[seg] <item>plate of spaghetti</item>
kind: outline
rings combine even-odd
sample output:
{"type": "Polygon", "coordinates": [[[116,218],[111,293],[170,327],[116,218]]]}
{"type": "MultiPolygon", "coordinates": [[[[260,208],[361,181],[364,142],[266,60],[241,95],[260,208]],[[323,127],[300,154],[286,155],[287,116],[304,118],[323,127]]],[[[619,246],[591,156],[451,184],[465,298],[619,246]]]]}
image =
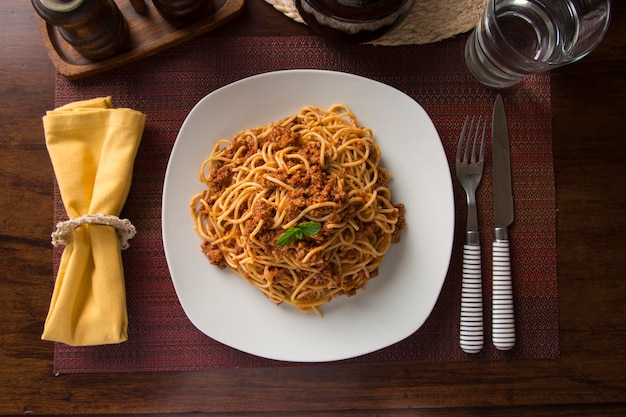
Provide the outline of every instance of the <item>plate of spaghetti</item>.
{"type": "Polygon", "coordinates": [[[454,209],[450,172],[438,134],[426,112],[412,98],[386,84],[351,74],[314,70],[291,70],[266,73],[244,79],[212,92],[197,103],[182,125],[168,163],[163,189],[162,226],[165,253],[173,283],[185,313],[197,328],[216,341],[251,354],[282,361],[319,362],[347,359],[382,349],[411,335],[425,322],[435,305],[447,273],[453,239],[454,209]]]}

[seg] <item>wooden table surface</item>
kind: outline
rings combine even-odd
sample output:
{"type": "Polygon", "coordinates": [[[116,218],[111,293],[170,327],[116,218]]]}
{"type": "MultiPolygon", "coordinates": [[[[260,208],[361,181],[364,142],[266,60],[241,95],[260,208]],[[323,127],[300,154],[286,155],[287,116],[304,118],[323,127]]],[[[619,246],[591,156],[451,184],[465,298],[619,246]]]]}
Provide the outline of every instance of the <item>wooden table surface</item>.
{"type": "MultiPolygon", "coordinates": [[[[557,361],[470,362],[383,366],[321,367],[122,374],[68,374],[56,377],[52,373],[53,344],[39,340],[53,287],[50,236],[53,220],[53,173],[44,142],[41,116],[54,106],[54,69],[43,47],[29,0],[1,0],[0,5],[0,249],[0,414],[188,414],[250,416],[506,416],[626,416],[626,191],[626,2],[615,0],[611,27],[602,44],[585,60],[552,72],[553,130],[557,201],[558,284],[559,288],[561,359],[557,361]]],[[[244,15],[207,36],[307,35],[309,29],[282,16],[262,0],[248,0],[244,15]]]]}

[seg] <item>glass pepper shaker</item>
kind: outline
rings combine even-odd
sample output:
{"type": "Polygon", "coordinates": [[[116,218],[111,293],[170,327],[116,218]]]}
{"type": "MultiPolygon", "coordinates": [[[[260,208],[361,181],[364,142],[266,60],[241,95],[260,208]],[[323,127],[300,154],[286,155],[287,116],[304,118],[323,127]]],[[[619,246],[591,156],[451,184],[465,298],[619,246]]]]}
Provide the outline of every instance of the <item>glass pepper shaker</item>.
{"type": "Polygon", "coordinates": [[[314,30],[330,40],[348,42],[366,42],[371,41],[381,36],[392,28],[402,20],[410,10],[414,0],[295,0],[296,7],[303,20],[314,30]]]}
{"type": "Polygon", "coordinates": [[[96,60],[107,58],[127,48],[130,38],[128,25],[123,15],[113,0],[31,0],[35,11],[47,22],[58,27],[61,36],[75,49],[82,55],[88,58],[96,60]]]}
{"type": "Polygon", "coordinates": [[[213,9],[213,0],[152,0],[155,7],[164,19],[176,26],[183,26],[199,20],[208,15],[213,9]]]}

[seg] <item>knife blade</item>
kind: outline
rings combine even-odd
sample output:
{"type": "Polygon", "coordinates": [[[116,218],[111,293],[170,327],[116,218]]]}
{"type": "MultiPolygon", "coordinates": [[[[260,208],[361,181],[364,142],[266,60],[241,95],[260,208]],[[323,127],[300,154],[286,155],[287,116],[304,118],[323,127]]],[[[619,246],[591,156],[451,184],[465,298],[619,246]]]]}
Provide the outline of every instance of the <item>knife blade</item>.
{"type": "Polygon", "coordinates": [[[513,301],[510,247],[508,228],[514,221],[514,214],[511,173],[509,135],[506,115],[502,97],[499,93],[494,103],[492,119],[492,152],[495,214],[493,251],[492,332],[492,341],[495,347],[500,350],[512,350],[516,340],[513,301]]]}

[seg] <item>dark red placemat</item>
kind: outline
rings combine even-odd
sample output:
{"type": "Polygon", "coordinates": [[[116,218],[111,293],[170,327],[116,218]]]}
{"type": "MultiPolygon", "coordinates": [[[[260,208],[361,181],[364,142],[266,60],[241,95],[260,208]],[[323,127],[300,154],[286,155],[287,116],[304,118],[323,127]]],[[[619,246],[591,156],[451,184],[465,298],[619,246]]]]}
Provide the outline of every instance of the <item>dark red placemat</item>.
{"type": "MultiPolygon", "coordinates": [[[[91,78],[72,82],[58,75],[56,81],[56,105],[112,94],[115,107],[129,107],[148,114],[146,128],[136,160],[132,187],[121,217],[130,218],[139,231],[129,249],[123,252],[129,317],[129,341],[118,345],[77,348],[55,343],[54,369],[56,373],[192,370],[245,367],[292,366],[297,364],[269,360],[243,353],[214,341],[197,330],[186,317],[175,294],[164,255],[161,237],[161,193],[168,158],[178,131],[189,111],[202,97],[220,87],[245,77],[268,71],[301,68],[324,69],[348,72],[378,80],[404,91],[422,105],[435,123],[450,162],[466,113],[490,114],[496,92],[479,84],[471,78],[463,63],[464,36],[433,44],[390,47],[328,43],[317,37],[268,37],[215,39],[201,37],[137,63],[91,78]]],[[[541,74],[503,92],[509,120],[516,215],[516,222],[511,232],[518,343],[512,351],[496,351],[490,343],[491,253],[493,218],[491,163],[489,158],[478,196],[482,233],[486,339],[482,353],[469,355],[462,352],[458,343],[461,276],[461,255],[465,223],[464,194],[454,178],[457,215],[455,243],[448,275],[435,309],[423,327],[407,339],[387,348],[340,364],[438,362],[478,360],[558,359],[559,353],[556,241],[556,213],[551,133],[551,109],[549,76],[541,74]]],[[[67,219],[57,190],[55,194],[55,222],[67,219]]],[[[63,249],[54,249],[55,273],[63,249]]]]}

